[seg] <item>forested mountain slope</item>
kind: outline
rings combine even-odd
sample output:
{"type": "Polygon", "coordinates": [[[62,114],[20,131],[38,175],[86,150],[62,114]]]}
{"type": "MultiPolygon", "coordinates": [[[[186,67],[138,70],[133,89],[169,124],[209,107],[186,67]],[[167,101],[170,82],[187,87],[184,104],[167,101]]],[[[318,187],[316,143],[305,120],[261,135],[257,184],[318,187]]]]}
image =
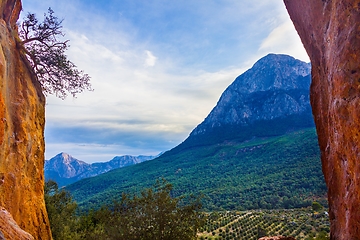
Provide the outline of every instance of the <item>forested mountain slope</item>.
{"type": "Polygon", "coordinates": [[[322,173],[315,129],[311,128],[275,137],[254,139],[243,143],[231,142],[208,146],[195,147],[171,156],[162,156],[154,160],[111,171],[93,178],[84,179],[67,187],[82,208],[96,208],[105,203],[111,203],[112,199],[120,197],[121,192],[136,192],[155,183],[157,178],[164,178],[174,185],[174,195],[204,195],[203,201],[205,210],[220,210],[268,208],[291,208],[305,206],[309,206],[314,199],[325,201],[326,189],[322,173]]]}

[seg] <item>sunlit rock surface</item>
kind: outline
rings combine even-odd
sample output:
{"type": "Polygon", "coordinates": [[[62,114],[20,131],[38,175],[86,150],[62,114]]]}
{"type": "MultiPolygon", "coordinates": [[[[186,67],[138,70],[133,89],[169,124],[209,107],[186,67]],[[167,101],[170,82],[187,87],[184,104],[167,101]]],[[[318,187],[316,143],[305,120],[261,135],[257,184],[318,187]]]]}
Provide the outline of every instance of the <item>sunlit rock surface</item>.
{"type": "Polygon", "coordinates": [[[20,228],[14,220],[9,212],[4,208],[0,207],[0,240],[2,239],[21,240],[32,240],[35,238],[34,237],[20,228]]]}
{"type": "Polygon", "coordinates": [[[284,0],[291,18],[300,36],[312,63],[312,73],[311,102],[317,130],[322,157],[323,170],[328,188],[328,196],[330,208],[331,234],[331,239],[359,239],[360,233],[360,107],[360,0],[355,0],[284,0]]]}
{"type": "Polygon", "coordinates": [[[16,44],[17,34],[16,24],[21,8],[21,1],[13,0],[0,0],[0,111],[0,191],[0,206],[3,206],[12,216],[20,228],[30,233],[36,239],[51,239],[50,229],[45,207],[43,187],[44,181],[43,164],[44,166],[44,109],[45,99],[42,93],[39,85],[30,73],[20,54],[20,51],[16,44]]]}

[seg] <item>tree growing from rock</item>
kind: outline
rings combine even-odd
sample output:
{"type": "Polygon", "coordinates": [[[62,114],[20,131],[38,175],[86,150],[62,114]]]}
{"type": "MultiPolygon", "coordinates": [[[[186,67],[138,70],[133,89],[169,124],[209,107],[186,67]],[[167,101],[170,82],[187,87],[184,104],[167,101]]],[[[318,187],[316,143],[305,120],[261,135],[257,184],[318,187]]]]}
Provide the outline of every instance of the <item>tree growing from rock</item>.
{"type": "Polygon", "coordinates": [[[69,46],[68,44],[68,40],[63,41],[64,34],[62,31],[62,20],[54,16],[54,12],[50,7],[47,14],[44,14],[44,19],[41,23],[33,13],[28,13],[23,22],[19,24],[19,33],[20,41],[18,45],[22,48],[36,76],[42,87],[44,94],[53,94],[62,99],[66,98],[69,93],[73,96],[86,90],[92,90],[90,82],[90,76],[82,71],[77,69],[76,65],[68,59],[65,53],[69,46]]]}

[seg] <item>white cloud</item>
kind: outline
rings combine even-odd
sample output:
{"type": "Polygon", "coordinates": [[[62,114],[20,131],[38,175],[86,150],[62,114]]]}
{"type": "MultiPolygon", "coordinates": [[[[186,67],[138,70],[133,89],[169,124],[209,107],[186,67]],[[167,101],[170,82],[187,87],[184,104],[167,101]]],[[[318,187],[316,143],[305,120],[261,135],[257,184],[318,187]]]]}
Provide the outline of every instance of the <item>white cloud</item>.
{"type": "Polygon", "coordinates": [[[156,65],[155,64],[157,59],[158,58],[154,56],[151,51],[146,50],[145,52],[147,57],[146,56],[145,65],[146,66],[152,67],[156,65]]]}
{"type": "Polygon", "coordinates": [[[295,29],[290,19],[286,19],[286,21],[284,21],[279,25],[273,29],[270,33],[262,42],[259,48],[260,53],[268,52],[277,53],[282,53],[290,55],[296,58],[304,61],[309,62],[309,58],[295,29]]]}
{"type": "Polygon", "coordinates": [[[172,71],[172,66],[167,60],[157,59],[150,51],[143,47],[124,49],[116,49],[116,46],[100,44],[82,34],[70,31],[68,35],[72,45],[68,53],[70,58],[78,67],[91,75],[94,92],[85,92],[74,99],[70,97],[63,101],[51,95],[47,99],[46,117],[47,121],[46,139],[47,143],[47,158],[51,158],[56,152],[65,151],[87,161],[91,161],[95,158],[101,161],[109,160],[109,155],[104,152],[117,155],[128,154],[151,154],[167,150],[177,145],[186,138],[192,129],[203,120],[215,105],[220,95],[236,76],[242,73],[246,68],[235,68],[223,69],[216,72],[210,72],[202,70],[194,71],[185,69],[181,72],[172,71]],[[150,60],[147,65],[143,65],[144,57],[144,51],[150,60]],[[97,154],[91,149],[99,149],[97,154]],[[153,146],[149,146],[150,142],[153,146]]]}

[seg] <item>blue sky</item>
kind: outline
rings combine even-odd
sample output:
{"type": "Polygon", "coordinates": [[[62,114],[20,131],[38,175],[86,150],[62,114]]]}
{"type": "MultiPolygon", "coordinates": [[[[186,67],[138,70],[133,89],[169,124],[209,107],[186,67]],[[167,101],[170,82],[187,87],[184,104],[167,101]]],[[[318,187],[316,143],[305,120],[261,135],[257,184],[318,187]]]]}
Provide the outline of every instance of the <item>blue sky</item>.
{"type": "Polygon", "coordinates": [[[92,77],[92,85],[95,91],[83,93],[74,98],[70,97],[63,101],[53,96],[47,96],[45,137],[46,145],[46,160],[61,152],[66,152],[79,159],[88,162],[107,161],[118,155],[154,155],[172,148],[182,142],[197,125],[201,123],[215,105],[223,91],[239,75],[249,68],[260,58],[270,53],[285,53],[304,61],[309,61],[281,0],[102,0],[23,0],[23,13],[34,12],[40,20],[49,7],[55,11],[55,15],[64,19],[63,25],[66,38],[70,40],[69,59],[92,77]]]}

